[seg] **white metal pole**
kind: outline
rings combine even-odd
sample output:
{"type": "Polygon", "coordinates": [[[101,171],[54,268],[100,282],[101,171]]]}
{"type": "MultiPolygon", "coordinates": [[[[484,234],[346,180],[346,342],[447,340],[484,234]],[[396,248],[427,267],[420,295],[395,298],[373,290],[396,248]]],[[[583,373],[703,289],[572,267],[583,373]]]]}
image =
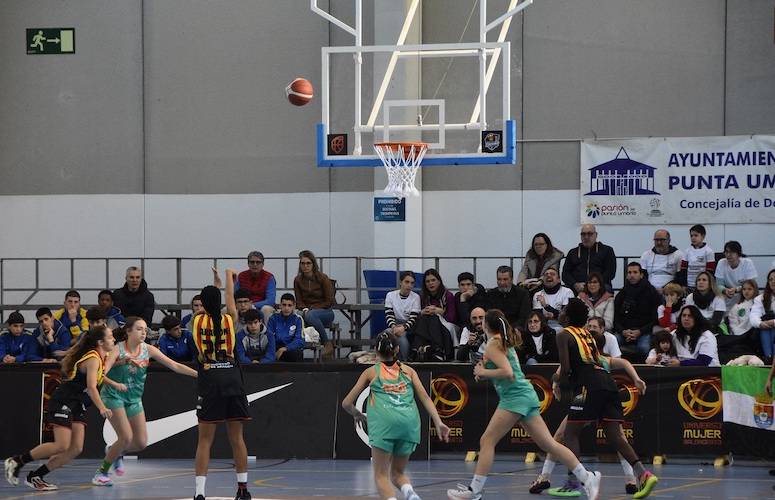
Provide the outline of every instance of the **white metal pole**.
{"type": "Polygon", "coordinates": [[[354,132],[355,136],[355,141],[353,155],[362,155],[362,135],[359,129],[362,124],[362,52],[359,50],[362,46],[362,0],[356,0],[356,12],[355,45],[358,50],[354,55],[355,59],[355,101],[354,120],[355,128],[354,132]]]}
{"type": "Polygon", "coordinates": [[[321,107],[322,117],[322,122],[324,125],[324,134],[330,133],[329,126],[329,73],[330,55],[324,46],[321,51],[322,53],[321,73],[322,101],[321,107]]]}
{"type": "MultiPolygon", "coordinates": [[[[483,47],[480,49],[479,60],[479,95],[480,115],[479,120],[482,125],[482,130],[486,129],[486,95],[487,89],[485,85],[486,63],[486,52],[483,47]]],[[[487,34],[486,30],[487,16],[487,0],[480,0],[480,43],[485,45],[487,34]]]]}

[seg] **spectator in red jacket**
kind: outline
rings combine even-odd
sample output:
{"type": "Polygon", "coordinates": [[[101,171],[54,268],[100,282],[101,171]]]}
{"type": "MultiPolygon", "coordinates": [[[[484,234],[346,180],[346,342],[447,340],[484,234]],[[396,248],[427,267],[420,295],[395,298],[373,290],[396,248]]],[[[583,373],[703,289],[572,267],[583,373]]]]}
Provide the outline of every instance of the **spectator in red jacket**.
{"type": "Polygon", "coordinates": [[[264,257],[262,253],[258,251],[251,251],[248,255],[247,260],[249,269],[239,273],[235,283],[235,292],[238,290],[247,290],[255,308],[260,312],[265,325],[275,311],[274,307],[276,299],[276,280],[273,274],[264,269],[264,257]]]}

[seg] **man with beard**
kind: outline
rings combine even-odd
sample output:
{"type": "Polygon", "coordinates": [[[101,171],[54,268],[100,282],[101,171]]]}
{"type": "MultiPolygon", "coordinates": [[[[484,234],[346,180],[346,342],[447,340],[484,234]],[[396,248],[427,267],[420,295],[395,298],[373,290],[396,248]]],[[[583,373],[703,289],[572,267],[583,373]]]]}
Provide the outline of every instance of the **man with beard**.
{"type": "Polygon", "coordinates": [[[657,309],[661,302],[660,296],[648,280],[643,279],[643,272],[640,264],[632,261],[627,267],[626,282],[622,290],[616,295],[614,303],[614,332],[625,357],[633,358],[637,361],[642,361],[650,350],[652,330],[657,323],[657,309]]]}

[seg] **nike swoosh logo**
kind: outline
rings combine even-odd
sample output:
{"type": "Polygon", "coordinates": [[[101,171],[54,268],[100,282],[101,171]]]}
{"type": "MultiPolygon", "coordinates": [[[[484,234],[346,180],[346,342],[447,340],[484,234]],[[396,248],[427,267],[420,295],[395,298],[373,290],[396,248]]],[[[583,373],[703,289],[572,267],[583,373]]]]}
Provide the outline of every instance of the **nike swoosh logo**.
{"type": "MultiPolygon", "coordinates": [[[[147,422],[147,447],[185,431],[198,425],[198,420],[196,416],[196,409],[172,415],[147,422]]],[[[247,395],[248,404],[259,399],[292,385],[293,382],[267,389],[247,395]]],[[[103,438],[106,443],[114,443],[117,439],[117,434],[108,420],[105,420],[103,428],[103,438]]]]}

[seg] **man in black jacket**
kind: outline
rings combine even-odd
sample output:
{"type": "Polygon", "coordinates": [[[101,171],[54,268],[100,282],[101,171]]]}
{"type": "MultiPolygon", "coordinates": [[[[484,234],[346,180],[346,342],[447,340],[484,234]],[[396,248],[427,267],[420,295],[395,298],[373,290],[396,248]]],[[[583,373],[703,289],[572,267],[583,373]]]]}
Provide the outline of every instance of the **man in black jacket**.
{"type": "Polygon", "coordinates": [[[616,296],[614,300],[614,331],[624,356],[640,361],[647,355],[651,347],[651,335],[654,327],[657,323],[657,309],[661,302],[661,298],[655,288],[643,276],[643,272],[640,264],[636,262],[630,262],[627,267],[626,283],[623,288],[616,296]]]}
{"type": "Polygon", "coordinates": [[[581,243],[575,248],[567,252],[562,272],[562,280],[567,287],[572,289],[577,294],[582,291],[590,273],[597,272],[603,276],[605,286],[608,291],[612,291],[612,281],[616,273],[616,258],[613,248],[597,241],[597,232],[595,226],[591,224],[586,224],[581,227],[581,243]]]}
{"type": "Polygon", "coordinates": [[[509,266],[500,266],[496,271],[497,288],[492,289],[487,291],[486,298],[487,309],[500,309],[514,328],[521,328],[525,323],[527,316],[531,310],[531,305],[529,293],[524,289],[513,284],[513,269],[509,266]]]}
{"type": "Polygon", "coordinates": [[[475,282],[475,278],[473,274],[469,272],[463,272],[458,275],[458,292],[454,294],[456,311],[456,316],[455,324],[462,329],[469,325],[471,311],[477,307],[484,307],[486,299],[486,291],[482,285],[475,282]]]}
{"type": "Polygon", "coordinates": [[[126,269],[126,281],[123,287],[116,290],[113,293],[114,305],[120,309],[124,317],[135,316],[141,317],[150,326],[153,316],[155,305],[154,296],[148,289],[147,284],[143,278],[140,268],[132,266],[126,269]]]}

